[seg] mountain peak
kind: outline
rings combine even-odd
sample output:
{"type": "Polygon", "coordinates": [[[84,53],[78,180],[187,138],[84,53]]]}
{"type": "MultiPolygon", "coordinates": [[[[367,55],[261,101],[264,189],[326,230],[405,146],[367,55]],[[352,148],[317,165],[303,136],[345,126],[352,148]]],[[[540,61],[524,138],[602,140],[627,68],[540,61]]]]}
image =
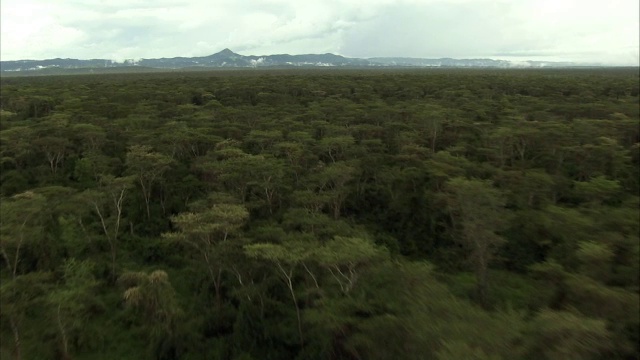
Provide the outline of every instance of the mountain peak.
{"type": "Polygon", "coordinates": [[[228,48],[223,49],[223,50],[213,54],[205,57],[205,58],[212,59],[222,60],[227,59],[235,59],[240,58],[243,56],[242,55],[235,53],[231,50],[228,48]]]}
{"type": "Polygon", "coordinates": [[[494,68],[529,67],[535,68],[546,67],[563,67],[584,66],[588,64],[532,61],[511,62],[504,60],[480,59],[454,59],[450,58],[430,59],[396,57],[388,58],[372,58],[368,59],[350,58],[330,53],[318,54],[291,55],[287,54],[253,56],[243,56],[227,48],[221,51],[211,55],[199,57],[184,57],[153,59],[142,59],[138,61],[117,62],[105,59],[82,60],[76,59],[21,60],[15,61],[0,61],[0,72],[41,70],[51,68],[61,69],[100,68],[139,66],[150,68],[169,68],[174,69],[196,67],[201,68],[228,67],[245,68],[268,67],[320,67],[332,66],[339,67],[343,66],[360,67],[413,67],[417,68],[432,67],[471,67],[494,68]]]}
{"type": "Polygon", "coordinates": [[[217,55],[226,55],[224,56],[238,55],[232,51],[228,48],[226,48],[216,54],[217,55]]]}

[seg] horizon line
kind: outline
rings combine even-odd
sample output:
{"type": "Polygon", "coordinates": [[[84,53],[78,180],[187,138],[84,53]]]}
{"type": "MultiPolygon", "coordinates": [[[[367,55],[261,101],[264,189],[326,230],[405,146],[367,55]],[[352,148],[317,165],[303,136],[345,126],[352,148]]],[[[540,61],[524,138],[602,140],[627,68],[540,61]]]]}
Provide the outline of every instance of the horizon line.
{"type": "Polygon", "coordinates": [[[347,59],[362,60],[389,59],[395,58],[400,59],[423,60],[482,60],[503,61],[511,63],[525,62],[536,63],[570,64],[586,66],[609,67],[639,67],[640,64],[635,64],[613,63],[597,61],[553,60],[535,60],[523,57],[520,59],[505,59],[505,57],[514,58],[518,58],[518,56],[505,56],[498,55],[495,57],[487,56],[453,57],[449,56],[427,57],[401,56],[383,56],[361,57],[352,57],[330,52],[322,53],[302,53],[298,54],[282,53],[278,53],[255,55],[244,55],[234,51],[227,47],[219,51],[208,55],[160,57],[153,57],[123,58],[119,59],[109,58],[90,58],[56,57],[36,59],[34,58],[8,60],[4,60],[0,54],[0,62],[4,63],[9,62],[32,61],[63,60],[96,61],[109,61],[113,63],[124,63],[128,61],[134,61],[164,59],[189,58],[204,58],[216,55],[227,51],[240,56],[249,57],[265,57],[283,55],[294,56],[317,55],[330,55],[339,56],[347,59]]]}

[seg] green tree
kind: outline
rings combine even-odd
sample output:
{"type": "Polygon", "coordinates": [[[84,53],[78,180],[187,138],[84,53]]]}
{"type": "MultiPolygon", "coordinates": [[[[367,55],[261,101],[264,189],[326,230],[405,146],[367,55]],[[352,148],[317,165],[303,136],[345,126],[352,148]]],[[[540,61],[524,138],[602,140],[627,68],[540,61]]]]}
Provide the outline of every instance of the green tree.
{"type": "MultiPolygon", "coordinates": [[[[46,294],[49,289],[49,285],[51,274],[37,271],[24,274],[17,276],[13,280],[9,281],[3,280],[0,284],[0,321],[5,324],[8,322],[13,340],[13,348],[12,352],[14,360],[21,360],[23,356],[24,339],[23,334],[25,319],[29,317],[32,310],[46,307],[46,294]]],[[[8,346],[3,342],[2,347],[8,346]]]]}
{"type": "Polygon", "coordinates": [[[253,193],[259,198],[263,200],[269,210],[269,214],[273,214],[277,207],[282,201],[281,197],[288,187],[289,180],[287,179],[285,166],[283,161],[269,157],[257,159],[258,161],[253,164],[251,174],[253,181],[249,183],[253,188],[253,193]]]}
{"type": "Polygon", "coordinates": [[[99,184],[101,177],[107,175],[113,175],[117,166],[121,162],[116,158],[112,158],[98,151],[92,150],[83,151],[82,157],[75,162],[74,175],[78,180],[88,185],[99,184]]]}
{"type": "Polygon", "coordinates": [[[162,270],[155,270],[148,274],[144,272],[124,272],[117,281],[124,288],[123,299],[125,304],[135,310],[139,316],[148,339],[149,348],[157,358],[162,349],[164,341],[169,341],[175,336],[179,319],[182,311],[179,306],[174,289],[166,272],[162,270]]]}
{"type": "Polygon", "coordinates": [[[361,275],[362,268],[372,264],[374,259],[382,259],[383,252],[379,249],[370,241],[360,238],[351,238],[336,236],[335,238],[327,242],[313,251],[313,258],[328,271],[338,284],[342,292],[347,294],[353,289],[361,275]]]}
{"type": "Polygon", "coordinates": [[[460,230],[459,241],[469,250],[469,260],[473,267],[476,277],[478,299],[483,305],[487,306],[488,276],[489,266],[498,248],[505,242],[504,238],[497,233],[505,228],[507,213],[504,207],[505,203],[503,194],[497,189],[492,186],[490,182],[479,180],[469,180],[462,178],[454,178],[447,183],[447,190],[451,195],[449,210],[456,227],[460,230]]]}
{"type": "Polygon", "coordinates": [[[249,257],[261,259],[265,260],[273,264],[277,273],[288,289],[295,308],[297,323],[298,334],[301,348],[305,345],[302,324],[302,316],[299,302],[294,284],[294,277],[296,274],[296,270],[311,254],[311,249],[310,245],[303,242],[294,240],[286,242],[282,244],[258,243],[245,246],[245,251],[249,257]]]}
{"type": "Polygon", "coordinates": [[[28,191],[23,193],[15,195],[9,199],[3,199],[0,202],[0,247],[5,265],[13,280],[21,273],[20,268],[21,264],[23,247],[29,243],[35,241],[43,235],[42,213],[46,204],[46,198],[42,195],[36,193],[32,191],[28,191]]]}
{"type": "Polygon", "coordinates": [[[145,204],[147,219],[151,219],[150,203],[154,185],[158,183],[165,172],[168,171],[173,163],[173,161],[170,157],[157,152],[153,152],[150,146],[142,145],[133,145],[128,149],[126,160],[126,165],[130,174],[135,175],[140,185],[145,204]]]}
{"type": "Polygon", "coordinates": [[[171,217],[171,221],[177,231],[163,234],[164,238],[187,244],[201,255],[214,286],[217,305],[220,306],[222,300],[221,296],[222,274],[226,264],[233,260],[227,259],[228,252],[224,249],[229,246],[228,242],[231,237],[238,235],[240,229],[249,218],[249,214],[246,208],[241,205],[224,203],[210,205],[205,203],[200,205],[196,204],[194,211],[182,213],[171,217]]]}
{"type": "Polygon", "coordinates": [[[87,205],[87,210],[94,213],[98,216],[100,223],[100,227],[109,245],[111,264],[111,274],[115,280],[116,272],[116,265],[117,251],[125,201],[127,191],[133,187],[134,176],[116,178],[110,175],[100,177],[100,187],[97,189],[89,189],[84,191],[78,195],[78,201],[87,205]]]}
{"type": "Polygon", "coordinates": [[[525,334],[524,339],[527,345],[529,357],[553,360],[558,359],[598,359],[608,351],[612,345],[611,334],[608,330],[604,321],[587,318],[570,312],[543,310],[534,318],[525,334]]]}
{"type": "Polygon", "coordinates": [[[350,153],[355,143],[355,142],[352,136],[336,136],[332,137],[326,137],[320,140],[318,147],[319,154],[328,159],[333,163],[346,160],[350,153]]]}
{"type": "Polygon", "coordinates": [[[104,145],[106,141],[106,134],[105,130],[101,127],[96,125],[90,124],[74,124],[71,128],[74,134],[74,138],[80,143],[80,152],[91,151],[99,151],[104,145]]]}
{"type": "Polygon", "coordinates": [[[92,273],[93,264],[88,261],[78,261],[72,258],[65,261],[62,267],[61,281],[48,295],[48,301],[51,305],[53,315],[53,319],[59,333],[61,346],[61,351],[63,359],[70,359],[72,350],[70,345],[77,342],[73,340],[87,335],[82,333],[87,331],[85,326],[91,315],[92,298],[95,296],[94,289],[98,283],[95,279],[92,273]]]}
{"type": "Polygon", "coordinates": [[[15,126],[8,129],[0,131],[0,153],[2,156],[2,162],[5,164],[13,164],[16,168],[21,169],[25,168],[29,161],[29,157],[34,151],[33,147],[31,143],[35,132],[33,128],[29,126],[15,126]]]}
{"type": "Polygon", "coordinates": [[[339,219],[343,205],[351,190],[348,185],[357,177],[358,169],[352,164],[342,161],[329,164],[326,166],[322,164],[318,167],[317,172],[309,176],[309,181],[312,185],[311,189],[317,191],[325,196],[327,200],[327,205],[334,220],[339,219]]]}

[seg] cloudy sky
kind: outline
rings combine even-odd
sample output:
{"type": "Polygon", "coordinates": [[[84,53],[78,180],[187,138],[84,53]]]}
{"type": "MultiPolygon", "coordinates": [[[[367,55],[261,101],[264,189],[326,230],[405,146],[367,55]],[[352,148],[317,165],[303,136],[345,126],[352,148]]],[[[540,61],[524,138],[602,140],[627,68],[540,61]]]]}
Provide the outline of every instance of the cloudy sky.
{"type": "Polygon", "coordinates": [[[329,52],[351,57],[395,56],[433,58],[443,57],[466,58],[484,57],[515,60],[540,60],[594,62],[616,65],[639,65],[639,0],[311,0],[0,0],[0,56],[2,60],[62,58],[102,58],[115,60],[183,56],[205,56],[227,48],[244,55],[323,53],[329,52]]]}

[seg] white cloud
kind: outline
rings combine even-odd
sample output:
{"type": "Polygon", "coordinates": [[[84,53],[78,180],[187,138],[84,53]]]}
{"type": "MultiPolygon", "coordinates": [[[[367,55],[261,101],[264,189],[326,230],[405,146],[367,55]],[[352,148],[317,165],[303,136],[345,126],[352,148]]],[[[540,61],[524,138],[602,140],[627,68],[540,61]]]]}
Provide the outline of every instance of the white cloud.
{"type": "Polygon", "coordinates": [[[638,64],[638,0],[447,0],[312,0],[304,1],[282,0],[154,0],[99,0],[1,0],[1,34],[0,59],[7,60],[31,58],[73,57],[78,58],[140,58],[208,55],[227,47],[240,53],[259,55],[275,53],[315,53],[334,52],[349,56],[368,57],[374,56],[531,58],[535,59],[593,61],[620,64],[638,64]]]}

